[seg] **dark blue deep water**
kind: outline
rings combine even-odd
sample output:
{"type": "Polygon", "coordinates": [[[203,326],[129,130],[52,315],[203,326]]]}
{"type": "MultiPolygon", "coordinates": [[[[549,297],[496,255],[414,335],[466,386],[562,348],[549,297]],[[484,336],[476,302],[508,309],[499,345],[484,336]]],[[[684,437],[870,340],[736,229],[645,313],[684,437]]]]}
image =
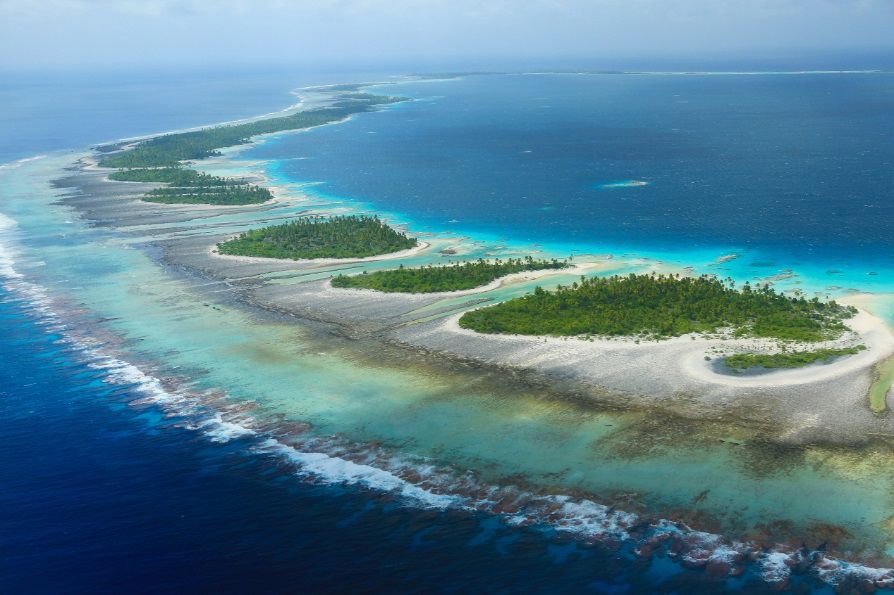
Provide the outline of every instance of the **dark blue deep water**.
{"type": "Polygon", "coordinates": [[[894,74],[807,74],[799,75],[706,75],[684,76],[599,75],[475,76],[453,81],[384,87],[386,92],[416,97],[417,101],[305,135],[291,135],[253,149],[248,155],[282,159],[279,172],[290,180],[321,182],[316,191],[334,196],[361,199],[435,229],[487,232],[520,240],[564,244],[668,250],[710,247],[763,249],[790,259],[838,258],[842,252],[890,265],[894,260],[894,74]],[[624,181],[643,181],[649,185],[629,187],[610,186],[624,181]]]}

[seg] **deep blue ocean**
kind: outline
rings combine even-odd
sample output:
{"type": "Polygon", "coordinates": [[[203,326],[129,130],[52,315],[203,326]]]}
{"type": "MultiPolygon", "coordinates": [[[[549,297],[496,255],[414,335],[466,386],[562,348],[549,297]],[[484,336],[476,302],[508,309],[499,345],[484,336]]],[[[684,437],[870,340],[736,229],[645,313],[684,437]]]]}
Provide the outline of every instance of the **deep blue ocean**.
{"type": "Polygon", "coordinates": [[[434,229],[486,233],[522,241],[590,247],[669,251],[715,247],[719,250],[759,250],[784,266],[847,257],[867,268],[894,264],[894,198],[894,74],[847,74],[642,76],[638,75],[558,75],[476,76],[445,82],[384,86],[381,91],[416,98],[375,115],[315,131],[313,135],[292,135],[255,147],[246,156],[279,159],[282,176],[291,181],[319,182],[315,192],[366,201],[378,208],[410,216],[414,223],[434,229]]]}

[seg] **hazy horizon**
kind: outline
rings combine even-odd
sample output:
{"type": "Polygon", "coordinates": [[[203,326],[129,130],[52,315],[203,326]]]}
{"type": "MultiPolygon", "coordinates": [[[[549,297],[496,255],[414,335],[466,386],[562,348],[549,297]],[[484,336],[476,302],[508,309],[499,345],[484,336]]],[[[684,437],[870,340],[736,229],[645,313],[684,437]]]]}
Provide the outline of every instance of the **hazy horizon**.
{"type": "Polygon", "coordinates": [[[685,0],[671,3],[654,0],[533,1],[523,4],[502,0],[487,2],[432,0],[321,0],[314,2],[271,0],[51,0],[39,3],[22,0],[0,0],[0,70],[166,68],[266,66],[272,68],[335,70],[438,68],[463,70],[545,68],[636,69],[687,69],[705,65],[746,68],[889,68],[894,62],[894,42],[889,32],[894,22],[894,3],[884,0],[837,1],[779,0],[775,1],[685,0]]]}

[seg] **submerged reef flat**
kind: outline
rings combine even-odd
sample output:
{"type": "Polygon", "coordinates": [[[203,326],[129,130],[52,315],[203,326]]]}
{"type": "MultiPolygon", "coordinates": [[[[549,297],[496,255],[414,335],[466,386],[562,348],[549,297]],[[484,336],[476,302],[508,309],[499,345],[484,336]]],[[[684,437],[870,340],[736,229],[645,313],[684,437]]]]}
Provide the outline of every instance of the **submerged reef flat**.
{"type": "MultiPolygon", "coordinates": [[[[445,258],[517,257],[527,254],[454,234],[418,233],[381,214],[382,221],[406,238],[420,237],[413,248],[378,255],[288,259],[220,253],[218,245],[257,229],[280,226],[301,217],[355,216],[347,205],[272,185],[261,175],[245,172],[262,167],[226,155],[216,158],[215,167],[228,177],[249,179],[273,193],[273,200],[241,206],[151,203],[141,199],[153,184],[111,179],[92,154],[81,159],[56,181],[64,204],[115,238],[115,245],[143,249],[159,266],[160,274],[185,280],[207,309],[250,313],[238,323],[250,328],[268,315],[284,328],[313,329],[316,340],[276,340],[255,349],[239,342],[228,356],[259,365],[281,361],[284,370],[321,368],[329,352],[367,372],[349,377],[358,384],[375,381],[371,370],[411,370],[426,381],[424,397],[402,395],[420,381],[406,376],[383,392],[371,387],[356,399],[345,398],[334,383],[319,405],[304,399],[291,409],[302,413],[326,405],[319,421],[325,441],[300,419],[274,413],[262,424],[264,406],[223,417],[225,424],[242,424],[248,435],[271,433],[279,441],[262,443],[324,473],[375,479],[379,485],[439,506],[458,506],[503,516],[517,523],[548,523],[600,544],[632,540],[644,557],[666,545],[685,564],[725,575],[748,563],[761,564],[768,582],[783,586],[791,572],[815,572],[839,581],[849,567],[833,558],[833,551],[866,563],[884,564],[890,514],[881,495],[891,483],[885,462],[894,444],[894,419],[871,411],[867,397],[894,348],[890,328],[864,309],[841,322],[840,335],[785,343],[791,353],[822,349],[858,351],[818,366],[739,376],[717,372],[717,360],[734,353],[775,353],[780,339],[693,328],[669,338],[585,336],[553,337],[479,333],[458,325],[464,313],[581,280],[581,276],[635,272],[678,273],[657,262],[634,257],[575,256],[573,266],[514,272],[473,288],[439,292],[393,293],[332,286],[334,278],[443,264],[445,258]],[[406,462],[404,448],[422,451],[437,461],[406,462]],[[351,412],[349,424],[333,424],[333,412],[351,412]],[[457,390],[478,390],[458,406],[457,390]],[[720,538],[717,532],[743,537],[739,541],[720,538]],[[841,503],[859,501],[853,510],[841,503]]],[[[887,585],[894,573],[865,569],[873,586],[887,585]]]]}
{"type": "Polygon", "coordinates": [[[621,259],[577,258],[572,268],[525,272],[481,288],[453,293],[388,293],[332,287],[332,278],[344,274],[362,274],[364,267],[379,262],[391,269],[402,263],[425,264],[439,261],[443,249],[455,250],[456,240],[427,235],[414,249],[370,258],[329,258],[293,260],[217,254],[217,245],[259,226],[286,223],[299,215],[314,216],[328,213],[300,207],[313,202],[299,193],[289,195],[279,188],[276,201],[255,206],[233,207],[198,205],[164,205],[142,202],[134,184],[107,180],[89,161],[82,161],[71,176],[57,183],[80,189],[65,201],[93,221],[119,229],[161,249],[165,263],[226,283],[247,301],[270,310],[328,324],[345,336],[370,338],[493,366],[527,370],[558,381],[582,383],[596,390],[626,397],[613,399],[617,406],[660,404],[703,417],[732,407],[743,417],[780,424],[776,439],[791,443],[832,442],[863,443],[873,434],[894,435],[892,420],[875,416],[867,405],[874,364],[894,352],[894,338],[881,320],[864,312],[843,323],[841,337],[810,343],[791,343],[789,350],[843,349],[865,344],[866,349],[815,369],[782,369],[757,376],[734,376],[717,372],[713,359],[736,353],[764,353],[778,351],[777,339],[691,332],[668,339],[491,335],[460,328],[458,321],[467,311],[531,293],[537,285],[569,283],[580,276],[632,266],[621,259]]]}
{"type": "MultiPolygon", "coordinates": [[[[715,372],[703,355],[720,345],[737,349],[756,348],[766,339],[682,337],[659,341],[485,335],[459,328],[457,320],[466,310],[531,291],[536,284],[567,283],[583,274],[602,274],[630,264],[596,255],[591,262],[577,259],[572,270],[529,271],[481,291],[428,294],[387,293],[332,287],[331,278],[369,266],[394,267],[395,260],[335,259],[297,260],[215,255],[214,247],[238,231],[293,218],[296,212],[315,214],[302,195],[280,196],[272,204],[236,208],[143,203],[130,183],[108,181],[85,160],[56,184],[69,191],[63,201],[99,225],[117,230],[131,245],[151,247],[171,275],[185,274],[210,299],[270,313],[333,337],[318,349],[333,349],[363,365],[419,369],[436,384],[449,382],[436,368],[461,374],[509,392],[490,405],[552,417],[556,408],[579,420],[612,416],[595,424],[589,440],[609,457],[602,465],[651,457],[670,458],[678,474],[690,466],[700,475],[699,451],[721,449],[738,460],[729,471],[737,475],[740,466],[756,490],[765,477],[777,477],[786,469],[821,459],[826,467],[879,448],[878,437],[894,436],[891,420],[874,415],[865,404],[873,362],[892,345],[887,327],[865,312],[846,322],[868,350],[826,367],[825,376],[791,377],[791,369],[762,378],[729,378],[715,372]],[[549,406],[526,403],[525,390],[549,392],[549,406]],[[618,432],[610,432],[617,416],[626,420],[618,432]]],[[[786,530],[715,516],[728,506],[721,497],[705,509],[704,495],[692,506],[662,504],[661,492],[634,496],[620,486],[592,492],[575,481],[581,499],[542,500],[543,485],[565,485],[564,471],[553,469],[544,477],[515,477],[493,505],[493,481],[502,486],[505,480],[481,470],[474,483],[441,472],[433,478],[403,463],[395,467],[395,453],[337,442],[326,457],[341,456],[346,450],[357,454],[358,473],[376,473],[405,492],[447,503],[458,497],[483,504],[474,509],[549,523],[588,523],[580,537],[601,543],[637,539],[646,552],[673,544],[675,556],[692,567],[719,566],[732,573],[746,563],[767,564],[767,582],[785,584],[801,539],[816,545],[828,537],[827,553],[851,548],[849,539],[800,521],[786,530]],[[772,544],[781,561],[778,569],[759,552],[772,544]],[[734,534],[742,530],[746,540],[730,542],[707,530],[734,534]],[[657,511],[676,523],[649,520],[657,511]],[[418,482],[433,493],[419,491],[418,482]]],[[[462,240],[427,235],[408,262],[440,259],[443,249],[469,250],[462,240]]],[[[318,438],[297,436],[288,440],[302,451],[321,448],[318,438]]],[[[822,559],[834,581],[844,567],[831,557],[822,559]]],[[[832,500],[813,503],[809,516],[838,505],[832,500]]],[[[291,436],[286,424],[270,430],[281,436],[291,436]]],[[[285,357],[266,350],[259,358],[285,357]]],[[[266,431],[250,424],[249,432],[266,431]]]]}

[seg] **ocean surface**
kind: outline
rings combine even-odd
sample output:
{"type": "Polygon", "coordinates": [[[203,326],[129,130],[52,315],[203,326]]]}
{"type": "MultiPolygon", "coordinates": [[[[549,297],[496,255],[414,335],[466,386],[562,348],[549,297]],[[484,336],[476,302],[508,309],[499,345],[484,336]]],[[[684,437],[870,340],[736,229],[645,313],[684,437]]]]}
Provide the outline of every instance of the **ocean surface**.
{"type": "Polygon", "coordinates": [[[726,267],[739,279],[760,279],[794,269],[813,281],[812,288],[890,286],[894,273],[894,199],[894,73],[853,73],[847,74],[699,75],[501,75],[379,87],[380,91],[417,99],[369,117],[322,129],[311,135],[288,135],[242,154],[247,158],[274,159],[271,169],[287,181],[317,182],[312,191],[325,195],[351,198],[408,217],[418,228],[486,234],[515,241],[548,244],[556,252],[637,252],[697,263],[708,254],[742,254],[726,267]]]}
{"type": "Polygon", "coordinates": [[[281,172],[293,179],[322,182],[319,190],[332,195],[367,200],[440,229],[453,225],[530,241],[593,245],[640,246],[667,250],[680,246],[776,249],[800,258],[831,254],[846,249],[855,255],[894,258],[892,187],[894,183],[894,74],[859,74],[638,76],[634,75],[553,75],[475,76],[453,81],[384,86],[382,92],[408,95],[421,100],[308,135],[292,135],[249,152],[244,156],[284,159],[281,172]]]}
{"type": "MultiPolygon", "coordinates": [[[[612,513],[594,507],[569,520],[574,530],[444,506],[445,500],[376,466],[383,458],[424,470],[452,464],[498,486],[523,476],[534,485],[637,492],[664,511],[689,501],[709,484],[714,490],[708,504],[748,525],[775,511],[793,516],[792,527],[818,516],[854,530],[856,539],[885,548],[885,537],[858,531],[891,515],[889,474],[836,472],[851,462],[821,449],[806,454],[796,474],[768,470],[712,436],[668,450],[658,443],[625,459],[610,447],[613,427],[640,429],[644,421],[493,386],[501,382],[370,360],[284,323],[212,298],[160,267],[136,236],[125,238],[85,223],[57,201],[49,182],[78,154],[61,151],[107,140],[268,113],[295,102],[289,91],[304,84],[379,79],[380,75],[184,73],[168,77],[70,77],[16,80],[0,94],[3,161],[47,157],[8,164],[0,171],[0,488],[0,589],[4,592],[295,591],[680,592],[761,591],[758,564],[735,578],[718,579],[680,566],[663,554],[640,558],[629,548],[577,537],[612,513]],[[274,419],[313,426],[298,447],[274,442],[261,430],[274,419]],[[343,452],[366,453],[368,467],[338,457],[343,452]]],[[[355,208],[387,211],[420,230],[451,231],[565,255],[572,251],[631,252],[706,268],[721,255],[739,254],[722,269],[742,280],[793,272],[779,283],[837,295],[855,289],[892,292],[892,98],[894,77],[882,74],[728,76],[490,76],[382,87],[418,100],[307,133],[280,135],[240,153],[240,158],[262,160],[269,176],[355,208]]],[[[792,584],[821,591],[821,584],[797,575],[792,584]]]]}

